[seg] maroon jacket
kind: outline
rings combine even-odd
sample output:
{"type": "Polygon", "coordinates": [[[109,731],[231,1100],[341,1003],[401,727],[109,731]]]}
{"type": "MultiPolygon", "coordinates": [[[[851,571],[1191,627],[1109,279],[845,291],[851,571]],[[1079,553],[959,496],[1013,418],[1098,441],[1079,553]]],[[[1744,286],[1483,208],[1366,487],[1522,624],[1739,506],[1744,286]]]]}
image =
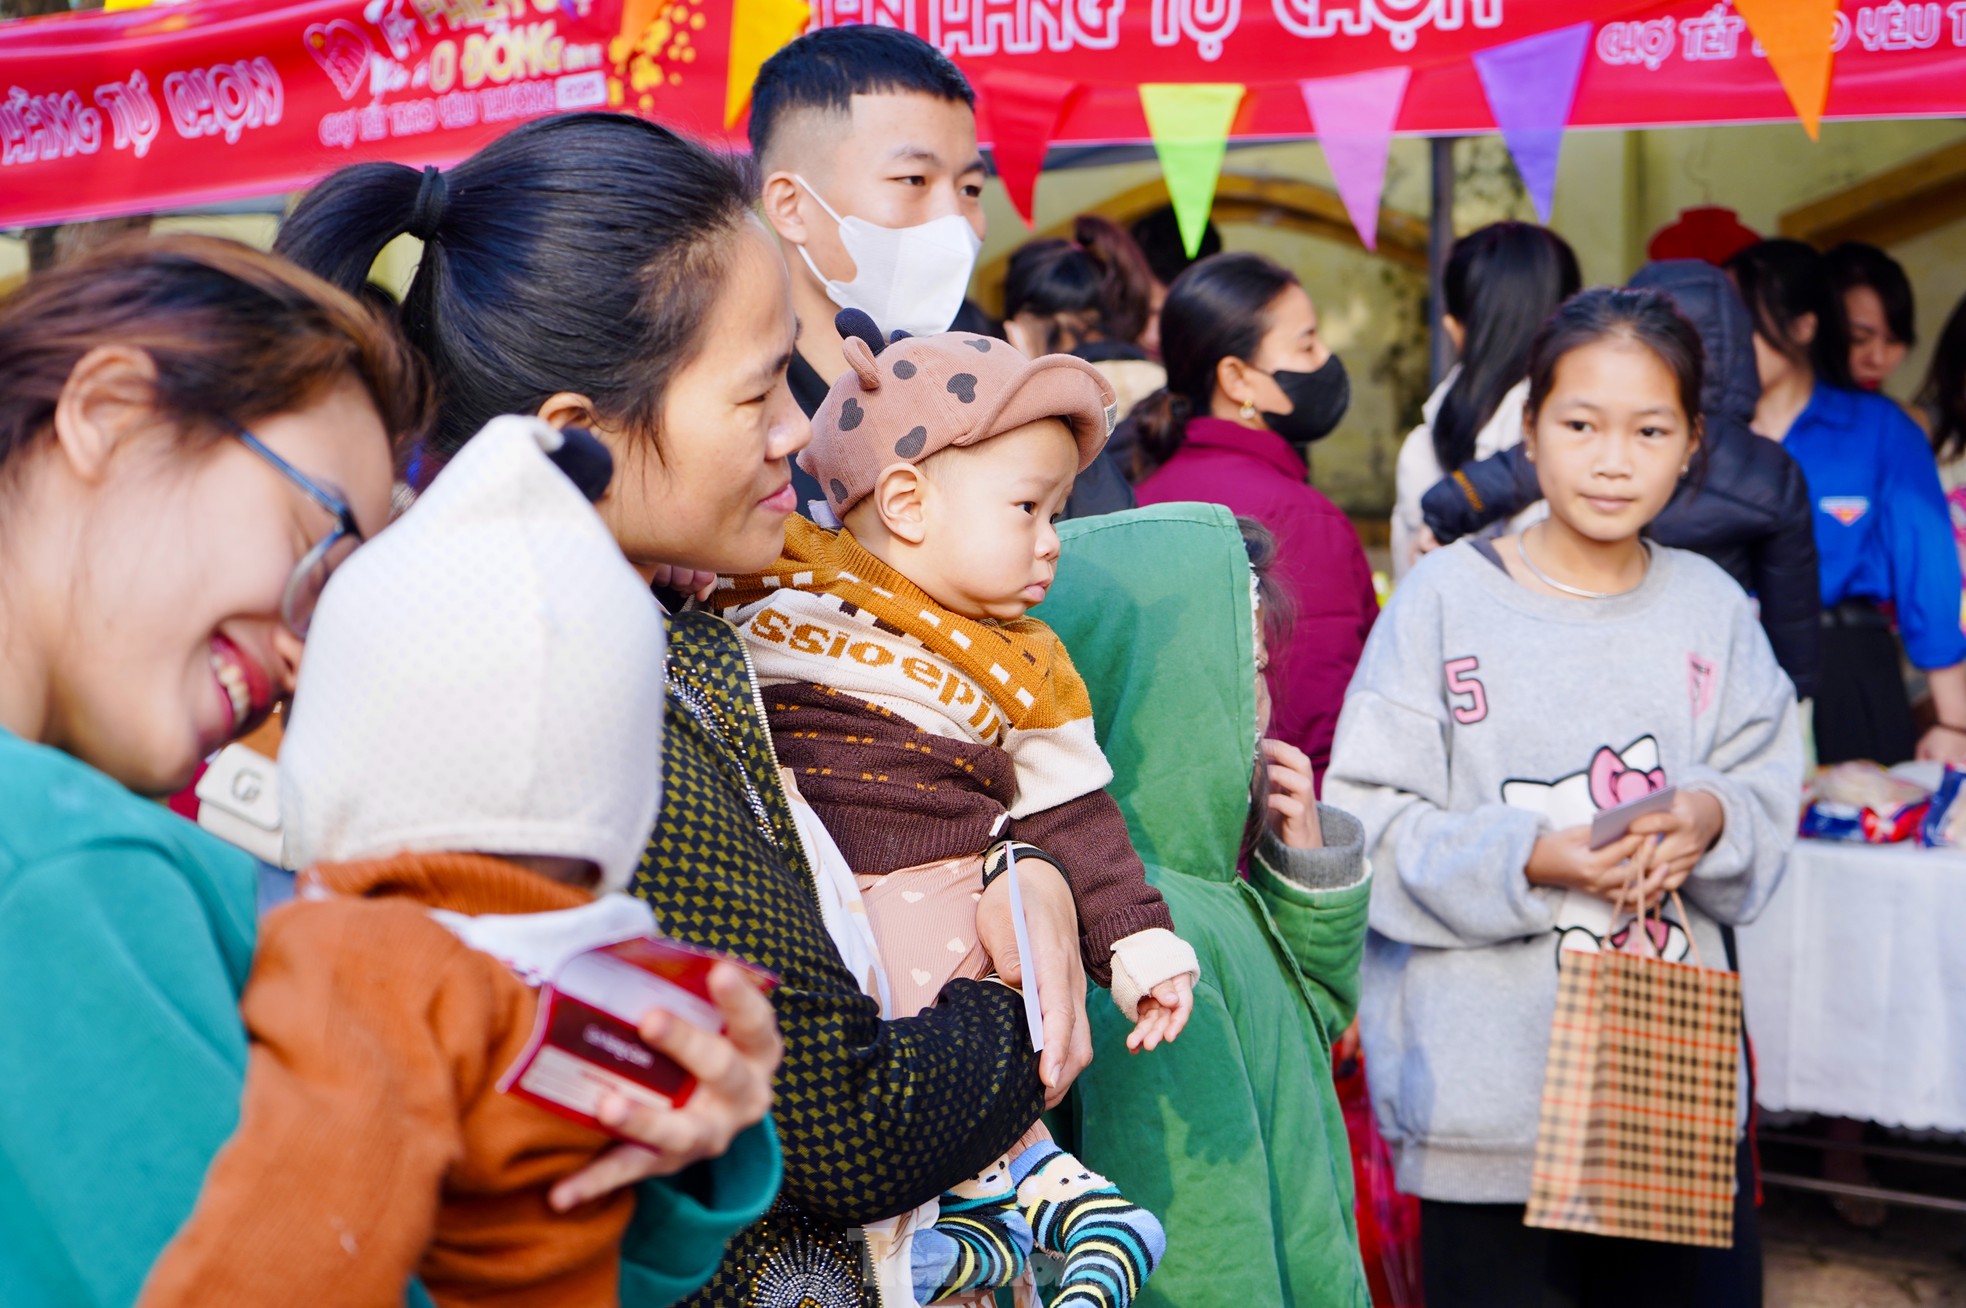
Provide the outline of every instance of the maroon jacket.
{"type": "Polygon", "coordinates": [[[1140,505],[1182,501],[1213,502],[1263,523],[1278,540],[1278,578],[1296,607],[1295,623],[1285,647],[1272,651],[1269,678],[1275,709],[1270,735],[1301,747],[1311,758],[1320,787],[1344,694],[1379,608],[1370,569],[1352,522],[1331,501],[1306,483],[1307,464],[1280,435],[1212,417],[1197,417],[1187,423],[1185,443],[1175,456],[1137,489],[1140,505]]]}

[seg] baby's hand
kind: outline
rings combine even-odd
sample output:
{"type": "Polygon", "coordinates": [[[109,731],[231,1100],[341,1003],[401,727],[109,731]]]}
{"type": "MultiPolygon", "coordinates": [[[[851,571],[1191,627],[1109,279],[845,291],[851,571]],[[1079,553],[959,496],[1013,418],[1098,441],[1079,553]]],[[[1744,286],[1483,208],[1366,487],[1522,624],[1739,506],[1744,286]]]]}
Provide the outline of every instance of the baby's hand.
{"type": "Polygon", "coordinates": [[[1263,754],[1268,760],[1269,793],[1267,804],[1270,829],[1284,846],[1297,849],[1323,848],[1311,761],[1301,749],[1279,740],[1265,739],[1262,743],[1263,754]]]}
{"type": "Polygon", "coordinates": [[[668,564],[657,564],[651,578],[651,585],[658,588],[666,588],[694,598],[699,602],[706,602],[715,591],[718,574],[712,572],[674,567],[668,564]]]}
{"type": "Polygon", "coordinates": [[[1129,1052],[1152,1051],[1164,1041],[1171,1043],[1185,1027],[1193,1008],[1193,978],[1184,973],[1155,987],[1150,995],[1139,1000],[1137,1021],[1126,1042],[1129,1052]]]}

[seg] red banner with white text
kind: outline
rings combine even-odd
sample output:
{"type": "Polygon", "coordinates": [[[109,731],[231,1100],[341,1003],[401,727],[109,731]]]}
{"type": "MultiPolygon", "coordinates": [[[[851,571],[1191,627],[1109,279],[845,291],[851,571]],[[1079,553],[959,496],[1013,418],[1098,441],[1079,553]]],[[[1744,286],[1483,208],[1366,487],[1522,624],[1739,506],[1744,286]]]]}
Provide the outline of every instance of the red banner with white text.
{"type": "MultiPolygon", "coordinates": [[[[720,141],[733,0],[186,0],[127,11],[65,15],[0,25],[0,228],[177,207],[303,188],[337,166],[362,159],[451,164],[514,124],[561,110],[618,107],[720,141]]],[[[815,23],[877,22],[913,30],[949,53],[989,97],[992,72],[1006,70],[1071,84],[1053,143],[1146,141],[1141,82],[1238,82],[1248,87],[1233,129],[1241,139],[1313,136],[1300,81],[1402,64],[1412,71],[1395,130],[1406,134],[1491,131],[1495,124],[1470,58],[1475,52],[1584,21],[1594,26],[1569,125],[1581,128],[1788,120],[1794,112],[1752,35],[1727,0],[1342,0],[815,0],[815,23]]],[[[1844,3],[1836,17],[1828,118],[1966,115],[1966,3],[1844,3]]]]}
{"type": "Polygon", "coordinates": [[[562,111],[614,107],[641,110],[702,134],[720,130],[729,0],[662,0],[661,8],[640,0],[194,0],[124,11],[77,14],[0,25],[0,228],[186,206],[299,189],[349,161],[452,164],[519,122],[562,111]]]}

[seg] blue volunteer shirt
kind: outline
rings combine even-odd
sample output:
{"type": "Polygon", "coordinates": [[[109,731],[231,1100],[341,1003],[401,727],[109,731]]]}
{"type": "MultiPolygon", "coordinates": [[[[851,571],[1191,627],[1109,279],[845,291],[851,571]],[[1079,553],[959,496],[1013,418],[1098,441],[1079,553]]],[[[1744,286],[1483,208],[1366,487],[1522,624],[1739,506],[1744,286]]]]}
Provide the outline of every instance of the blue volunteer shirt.
{"type": "Polygon", "coordinates": [[[1818,384],[1783,444],[1804,473],[1813,502],[1823,607],[1827,609],[1850,599],[1894,604],[1908,658],[1920,668],[1937,669],[1966,661],[1966,636],[1961,629],[1961,571],[1945,499],[1931,450],[1916,425],[1888,398],[1818,384]]]}

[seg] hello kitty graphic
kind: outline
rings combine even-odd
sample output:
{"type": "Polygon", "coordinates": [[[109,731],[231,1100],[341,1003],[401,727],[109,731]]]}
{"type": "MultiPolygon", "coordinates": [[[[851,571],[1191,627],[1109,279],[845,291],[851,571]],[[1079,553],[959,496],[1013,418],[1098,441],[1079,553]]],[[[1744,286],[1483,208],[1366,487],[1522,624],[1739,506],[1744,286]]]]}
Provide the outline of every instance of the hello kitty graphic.
{"type": "MultiPolygon", "coordinates": [[[[1504,781],[1500,792],[1504,803],[1540,814],[1552,831],[1588,824],[1596,814],[1664,789],[1669,782],[1660,764],[1657,738],[1646,734],[1619,751],[1605,745],[1596,750],[1586,768],[1550,782],[1519,780],[1504,781]]],[[[1556,910],[1559,963],[1562,952],[1598,952],[1606,946],[1622,950],[1636,924],[1628,908],[1614,923],[1612,901],[1579,891],[1561,891],[1556,910]]],[[[1682,961],[1690,955],[1690,943],[1682,924],[1670,918],[1667,906],[1665,920],[1653,919],[1645,925],[1660,956],[1668,961],[1682,961]]]]}

